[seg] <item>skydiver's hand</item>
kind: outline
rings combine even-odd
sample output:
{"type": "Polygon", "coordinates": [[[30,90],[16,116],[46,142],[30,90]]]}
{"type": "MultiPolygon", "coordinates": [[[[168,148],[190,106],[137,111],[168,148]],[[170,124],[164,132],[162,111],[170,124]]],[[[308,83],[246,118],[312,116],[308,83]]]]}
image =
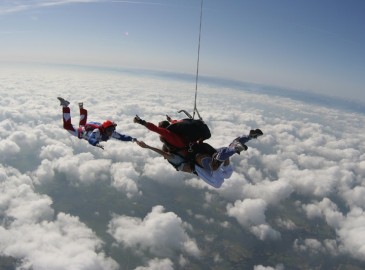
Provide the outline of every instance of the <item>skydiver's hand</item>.
{"type": "Polygon", "coordinates": [[[168,115],[166,115],[166,117],[167,121],[171,122],[172,120],[172,118],[168,115]]]}
{"type": "Polygon", "coordinates": [[[103,150],[104,150],[104,146],[100,144],[96,144],[95,146],[101,148],[103,150]]]}
{"type": "Polygon", "coordinates": [[[142,125],[145,125],[146,123],[146,121],[141,119],[137,114],[134,119],[134,123],[138,123],[142,125]]]}

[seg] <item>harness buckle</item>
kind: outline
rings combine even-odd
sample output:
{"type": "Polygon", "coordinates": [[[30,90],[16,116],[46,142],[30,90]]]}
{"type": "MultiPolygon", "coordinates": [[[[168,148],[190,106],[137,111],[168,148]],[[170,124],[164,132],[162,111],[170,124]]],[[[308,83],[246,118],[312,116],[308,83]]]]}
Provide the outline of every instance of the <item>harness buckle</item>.
{"type": "Polygon", "coordinates": [[[193,148],[192,148],[194,144],[193,143],[189,143],[189,147],[188,152],[191,153],[193,152],[193,148]]]}

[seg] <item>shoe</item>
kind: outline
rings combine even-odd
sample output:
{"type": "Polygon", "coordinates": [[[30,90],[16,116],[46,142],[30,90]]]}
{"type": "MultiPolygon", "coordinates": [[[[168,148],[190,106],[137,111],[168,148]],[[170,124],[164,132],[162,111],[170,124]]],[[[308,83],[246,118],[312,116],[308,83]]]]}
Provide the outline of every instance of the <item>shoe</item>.
{"type": "Polygon", "coordinates": [[[248,147],[244,144],[238,143],[235,147],[236,152],[239,153],[242,151],[247,151],[248,147]]]}
{"type": "Polygon", "coordinates": [[[238,155],[239,154],[241,153],[239,152],[246,151],[247,151],[248,147],[244,144],[239,141],[240,137],[236,138],[230,145],[230,147],[233,147],[238,155]]]}
{"type": "Polygon", "coordinates": [[[57,97],[60,102],[60,106],[67,107],[69,107],[67,106],[71,103],[70,102],[60,97],[57,97]]]}
{"type": "Polygon", "coordinates": [[[263,135],[263,132],[259,129],[255,129],[257,130],[250,130],[249,136],[252,138],[256,138],[254,139],[258,138],[258,137],[263,135]]]}
{"type": "Polygon", "coordinates": [[[80,109],[83,109],[83,102],[79,102],[81,103],[78,103],[80,109]]]}

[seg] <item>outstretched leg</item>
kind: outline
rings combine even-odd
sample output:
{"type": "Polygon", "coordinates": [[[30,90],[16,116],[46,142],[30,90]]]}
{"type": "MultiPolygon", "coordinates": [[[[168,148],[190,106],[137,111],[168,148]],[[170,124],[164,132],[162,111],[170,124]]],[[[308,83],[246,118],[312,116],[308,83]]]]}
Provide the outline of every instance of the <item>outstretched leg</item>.
{"type": "Polygon", "coordinates": [[[71,119],[70,108],[68,107],[64,107],[62,108],[63,114],[63,125],[64,129],[68,130],[69,131],[75,131],[75,129],[73,125],[72,124],[71,119]]]}
{"type": "Polygon", "coordinates": [[[79,125],[81,127],[86,125],[87,121],[87,110],[83,108],[83,103],[79,103],[80,114],[80,118],[79,125]]]}
{"type": "Polygon", "coordinates": [[[60,100],[60,104],[63,108],[62,107],[63,117],[63,128],[65,129],[71,134],[75,136],[78,136],[78,133],[74,126],[72,124],[71,119],[70,108],[68,107],[69,103],[68,101],[60,97],[57,98],[60,100]]]}
{"type": "Polygon", "coordinates": [[[237,153],[238,155],[242,151],[246,151],[248,148],[245,144],[252,139],[259,137],[259,136],[263,135],[263,132],[259,129],[255,129],[257,130],[250,130],[250,131],[249,135],[246,135],[240,136],[233,140],[231,144],[227,147],[223,147],[217,150],[217,153],[214,158],[215,159],[219,161],[223,161],[226,160],[233,155],[237,153]]]}

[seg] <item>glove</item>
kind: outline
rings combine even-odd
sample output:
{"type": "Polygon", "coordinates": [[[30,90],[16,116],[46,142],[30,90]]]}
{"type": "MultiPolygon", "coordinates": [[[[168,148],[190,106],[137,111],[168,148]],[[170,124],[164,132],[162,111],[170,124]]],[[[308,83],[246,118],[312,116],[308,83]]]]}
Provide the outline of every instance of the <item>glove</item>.
{"type": "Polygon", "coordinates": [[[166,115],[166,117],[167,121],[171,122],[172,120],[170,116],[168,115],[166,115]]]}
{"type": "Polygon", "coordinates": [[[146,121],[141,119],[137,114],[134,119],[134,123],[138,123],[145,126],[146,125],[146,121]]]}
{"type": "Polygon", "coordinates": [[[130,141],[134,142],[138,142],[137,138],[132,138],[132,140],[130,141]]]}

